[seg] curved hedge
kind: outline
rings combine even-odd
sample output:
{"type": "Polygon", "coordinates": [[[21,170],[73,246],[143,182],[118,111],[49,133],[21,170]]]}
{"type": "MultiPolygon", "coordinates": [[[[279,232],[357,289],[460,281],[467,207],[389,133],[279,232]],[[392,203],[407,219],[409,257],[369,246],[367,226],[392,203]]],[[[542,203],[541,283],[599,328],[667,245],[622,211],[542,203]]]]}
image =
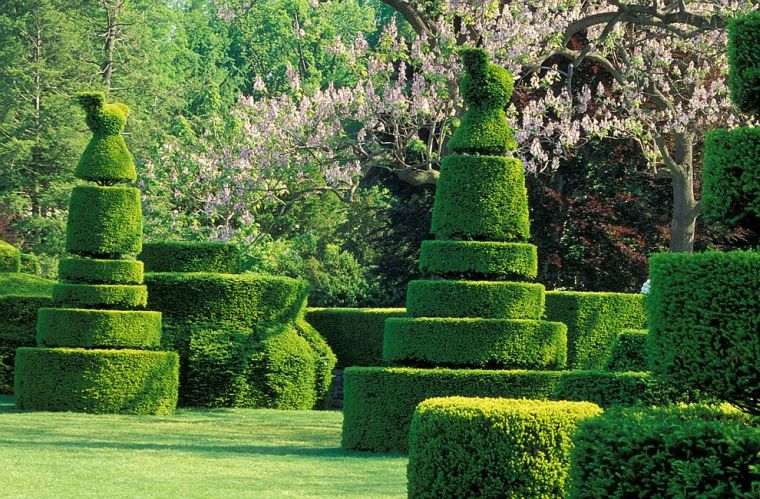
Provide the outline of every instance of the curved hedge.
{"type": "Polygon", "coordinates": [[[374,309],[370,308],[308,308],[306,315],[306,319],[323,337],[337,357],[337,367],[341,368],[351,366],[370,366],[383,364],[383,343],[385,320],[391,317],[406,317],[406,310],[401,308],[374,309]]]}
{"type": "Polygon", "coordinates": [[[752,425],[738,414],[725,412],[716,408],[692,406],[651,409],[640,408],[610,411],[601,417],[581,423],[574,439],[569,497],[576,499],[605,497],[756,498],[760,493],[760,429],[752,425]]]}
{"type": "Polygon", "coordinates": [[[563,369],[566,362],[566,326],[560,323],[532,320],[510,320],[467,318],[391,318],[386,321],[383,355],[385,361],[396,364],[427,366],[459,366],[491,368],[563,369]]]}
{"type": "Polygon", "coordinates": [[[647,373],[595,371],[466,370],[363,367],[351,367],[344,371],[344,393],[342,446],[347,449],[379,452],[406,451],[410,423],[415,407],[424,400],[434,397],[460,396],[564,400],[593,402],[601,406],[669,403],[685,399],[681,393],[657,382],[647,373]]]}
{"type": "Polygon", "coordinates": [[[95,310],[68,308],[43,308],[38,311],[37,328],[37,342],[39,346],[56,347],[75,347],[96,348],[100,347],[117,348],[151,348],[160,346],[161,336],[161,312],[143,311],[95,310]]]}
{"type": "Polygon", "coordinates": [[[628,329],[622,331],[618,336],[613,344],[611,356],[606,369],[616,371],[644,371],[648,369],[646,355],[648,330],[642,330],[628,329]]]}
{"type": "Polygon", "coordinates": [[[539,319],[544,313],[544,285],[538,284],[515,282],[447,280],[417,280],[409,282],[407,291],[406,308],[409,315],[413,317],[464,317],[500,319],[539,319]]]}
{"type": "Polygon", "coordinates": [[[132,309],[143,308],[147,305],[147,287],[143,285],[80,284],[63,284],[53,286],[53,297],[54,303],[73,308],[132,309]]]}
{"type": "Polygon", "coordinates": [[[159,241],[159,242],[144,243],[139,259],[143,261],[147,272],[207,272],[235,274],[240,272],[240,256],[238,248],[230,243],[216,242],[159,241]]]}
{"type": "Polygon", "coordinates": [[[760,252],[710,252],[698,254],[657,254],[650,258],[651,291],[647,301],[650,325],[649,344],[649,359],[653,371],[676,386],[692,387],[733,403],[756,414],[760,412],[760,295],[760,252]]]}
{"type": "Polygon", "coordinates": [[[568,344],[567,365],[568,369],[605,369],[612,352],[612,346],[618,335],[623,329],[639,329],[646,328],[647,320],[643,295],[639,294],[596,292],[555,291],[546,293],[546,305],[545,314],[547,320],[565,323],[568,328],[568,344]]]}
{"type": "Polygon", "coordinates": [[[432,218],[431,232],[440,240],[460,239],[471,240],[512,241],[516,242],[527,241],[530,236],[530,228],[526,188],[524,182],[523,165],[519,159],[496,156],[476,156],[452,155],[442,159],[441,174],[438,180],[432,218]]]}
{"type": "Polygon", "coordinates": [[[315,379],[316,407],[321,408],[326,406],[327,397],[330,391],[333,379],[333,370],[335,367],[337,359],[332,350],[325,340],[315,328],[304,319],[298,319],[295,324],[296,331],[299,336],[306,340],[315,355],[315,379]]]}
{"type": "Polygon", "coordinates": [[[140,253],[142,246],[142,217],[139,189],[123,187],[78,186],[73,189],[70,201],[67,228],[66,248],[67,252],[85,256],[135,255],[140,253]]]}
{"type": "Polygon", "coordinates": [[[533,279],[538,275],[538,260],[536,246],[528,243],[512,243],[485,241],[465,241],[427,240],[422,242],[419,263],[419,267],[423,274],[444,276],[487,277],[519,277],[533,279]]]}
{"type": "Polygon", "coordinates": [[[19,249],[12,245],[4,241],[0,240],[0,272],[9,272],[16,273],[20,272],[21,266],[21,254],[19,249]]]}
{"type": "Polygon", "coordinates": [[[760,113],[760,56],[758,52],[758,33],[760,33],[760,12],[754,11],[736,18],[728,23],[728,49],[729,69],[728,84],[733,101],[743,112],[756,115],[760,113]]]}
{"type": "Polygon", "coordinates": [[[281,323],[291,321],[303,313],[308,291],[308,284],[304,281],[284,277],[254,274],[178,273],[146,273],[145,282],[148,288],[148,305],[150,309],[161,311],[169,319],[184,320],[235,322],[249,326],[261,322],[273,321],[281,323]]]}
{"type": "Polygon", "coordinates": [[[19,348],[16,357],[15,393],[17,408],[25,410],[60,411],[70,411],[100,413],[171,414],[176,406],[179,362],[176,353],[135,350],[96,350],[57,348],[19,348]]]}
{"type": "Polygon", "coordinates": [[[74,283],[107,284],[142,284],[144,276],[143,269],[143,262],[136,260],[110,260],[74,257],[59,260],[59,277],[63,282],[74,283]]]}
{"type": "Polygon", "coordinates": [[[547,401],[453,397],[428,399],[417,407],[412,420],[409,437],[408,498],[446,497],[450,498],[481,497],[564,497],[570,464],[572,441],[578,422],[601,414],[602,410],[596,404],[585,402],[547,401]]]}
{"type": "MultiPolygon", "coordinates": [[[[760,128],[738,128],[731,130],[713,130],[705,134],[703,189],[702,203],[704,207],[704,214],[708,219],[725,221],[730,224],[737,224],[747,219],[760,221],[760,128]]],[[[757,73],[760,77],[760,66],[757,73]]]]}

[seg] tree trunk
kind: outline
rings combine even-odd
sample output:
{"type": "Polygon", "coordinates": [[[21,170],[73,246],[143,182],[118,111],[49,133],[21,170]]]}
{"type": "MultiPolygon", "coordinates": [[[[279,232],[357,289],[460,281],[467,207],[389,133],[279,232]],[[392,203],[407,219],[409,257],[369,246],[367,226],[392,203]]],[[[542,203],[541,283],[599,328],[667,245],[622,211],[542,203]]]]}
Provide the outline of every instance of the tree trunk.
{"type": "Polygon", "coordinates": [[[693,149],[693,138],[687,134],[677,134],[675,141],[675,147],[673,159],[678,167],[671,169],[673,201],[673,210],[671,224],[671,236],[670,249],[674,252],[693,252],[696,223],[698,212],[698,205],[695,199],[694,188],[693,149]]]}

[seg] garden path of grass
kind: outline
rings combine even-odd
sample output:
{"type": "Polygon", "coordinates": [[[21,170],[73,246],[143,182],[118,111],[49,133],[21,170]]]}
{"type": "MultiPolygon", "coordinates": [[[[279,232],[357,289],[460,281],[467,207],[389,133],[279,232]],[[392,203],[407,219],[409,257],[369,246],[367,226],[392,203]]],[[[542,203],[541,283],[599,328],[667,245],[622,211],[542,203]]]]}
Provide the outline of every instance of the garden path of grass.
{"type": "Polygon", "coordinates": [[[197,498],[342,497],[373,498],[406,497],[405,456],[346,452],[340,448],[342,414],[337,412],[253,410],[249,409],[181,410],[171,417],[151,417],[62,413],[23,413],[15,411],[12,398],[0,396],[0,498],[197,498]]]}

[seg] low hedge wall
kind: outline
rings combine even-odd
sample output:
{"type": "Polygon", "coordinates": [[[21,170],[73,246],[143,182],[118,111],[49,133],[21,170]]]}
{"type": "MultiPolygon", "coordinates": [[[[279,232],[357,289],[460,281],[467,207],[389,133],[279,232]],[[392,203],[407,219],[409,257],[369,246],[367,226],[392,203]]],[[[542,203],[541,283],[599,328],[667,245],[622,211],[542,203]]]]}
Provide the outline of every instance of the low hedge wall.
{"type": "Polygon", "coordinates": [[[568,328],[568,348],[567,369],[604,369],[608,363],[616,337],[624,329],[642,329],[647,327],[644,296],[639,294],[595,292],[554,291],[546,293],[546,306],[545,315],[548,320],[565,323],[568,328]]]}
{"type": "Polygon", "coordinates": [[[611,410],[601,417],[581,423],[574,439],[569,497],[575,499],[608,497],[741,498],[760,498],[760,428],[735,411],[729,412],[715,408],[692,406],[650,409],[634,408],[611,410]]]}
{"type": "Polygon", "coordinates": [[[158,241],[144,244],[142,252],[139,257],[145,264],[146,272],[207,272],[231,274],[240,273],[240,254],[238,248],[233,244],[221,242],[158,241]]]}
{"type": "Polygon", "coordinates": [[[306,315],[306,319],[324,338],[337,357],[337,367],[341,368],[351,366],[374,366],[383,365],[383,342],[385,322],[387,318],[407,316],[404,308],[309,308],[306,315]]]}
{"type": "Polygon", "coordinates": [[[607,367],[607,369],[614,371],[645,371],[648,369],[647,362],[647,344],[648,330],[630,329],[626,329],[619,334],[613,344],[612,351],[607,367]]]}
{"type": "Polygon", "coordinates": [[[569,468],[573,434],[579,421],[601,414],[602,410],[596,404],[584,402],[548,401],[453,397],[428,399],[417,406],[412,421],[409,436],[408,498],[522,497],[527,498],[564,497],[569,468]]]}
{"type": "Polygon", "coordinates": [[[342,446],[348,449],[382,452],[406,450],[409,426],[415,406],[424,400],[434,397],[459,396],[519,398],[581,401],[593,402],[603,407],[616,405],[659,404],[682,400],[681,394],[656,382],[646,373],[618,373],[606,371],[507,371],[352,367],[344,372],[344,416],[342,446]]]}

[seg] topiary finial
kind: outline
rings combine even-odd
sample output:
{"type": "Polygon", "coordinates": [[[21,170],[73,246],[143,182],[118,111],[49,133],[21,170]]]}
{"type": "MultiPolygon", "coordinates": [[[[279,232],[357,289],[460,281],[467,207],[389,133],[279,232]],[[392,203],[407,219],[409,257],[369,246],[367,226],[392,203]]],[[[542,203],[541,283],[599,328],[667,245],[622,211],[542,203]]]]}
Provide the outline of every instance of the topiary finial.
{"type": "Polygon", "coordinates": [[[756,116],[760,114],[760,49],[760,11],[756,11],[735,19],[728,25],[729,46],[728,44],[729,72],[728,82],[733,101],[742,112],[756,116]]]}

